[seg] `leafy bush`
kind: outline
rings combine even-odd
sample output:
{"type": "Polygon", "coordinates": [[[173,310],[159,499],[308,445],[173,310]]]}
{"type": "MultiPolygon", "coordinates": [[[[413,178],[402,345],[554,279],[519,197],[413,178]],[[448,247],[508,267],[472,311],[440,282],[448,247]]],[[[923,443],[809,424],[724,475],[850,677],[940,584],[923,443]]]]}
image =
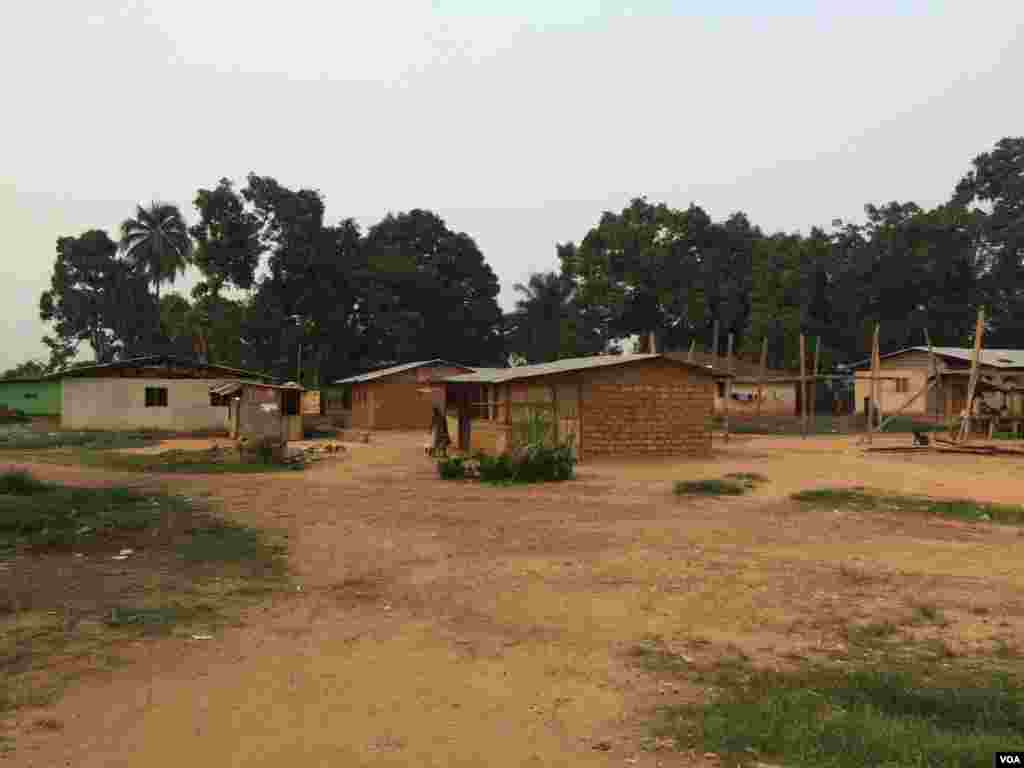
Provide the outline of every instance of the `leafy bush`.
{"type": "Polygon", "coordinates": [[[527,445],[517,458],[513,460],[515,469],[515,480],[525,483],[570,480],[574,475],[574,470],[577,459],[571,442],[551,446],[541,443],[527,445]]]}
{"type": "Polygon", "coordinates": [[[510,454],[505,453],[494,457],[481,453],[476,456],[478,476],[482,481],[495,484],[502,484],[514,482],[516,478],[517,468],[510,454]]]}
{"type": "Polygon", "coordinates": [[[443,458],[437,462],[439,475],[443,479],[462,479],[466,477],[467,473],[466,461],[465,457],[453,456],[443,458]]]}
{"type": "Polygon", "coordinates": [[[749,488],[742,483],[729,480],[711,479],[689,481],[677,481],[673,488],[675,495],[743,495],[749,488]]]}

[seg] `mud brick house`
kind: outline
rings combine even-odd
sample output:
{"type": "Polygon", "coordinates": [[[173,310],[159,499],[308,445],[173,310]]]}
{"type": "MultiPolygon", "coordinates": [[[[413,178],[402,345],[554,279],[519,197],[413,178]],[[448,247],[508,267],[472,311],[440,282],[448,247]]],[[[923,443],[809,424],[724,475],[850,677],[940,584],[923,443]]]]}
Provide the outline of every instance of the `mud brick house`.
{"type": "Polygon", "coordinates": [[[704,365],[685,362],[659,354],[625,354],[566,359],[543,364],[481,370],[450,376],[443,380],[450,433],[460,450],[499,453],[515,445],[530,414],[543,414],[557,439],[571,438],[580,458],[607,455],[708,455],[711,449],[711,429],[717,380],[728,375],[704,365]]]}
{"type": "Polygon", "coordinates": [[[271,382],[268,375],[169,355],[151,355],[109,363],[72,367],[45,377],[61,383],[61,426],[66,429],[94,430],[144,429],[178,432],[225,431],[227,422],[228,402],[211,392],[212,388],[230,381],[271,382]]]}
{"type": "MultiPolygon", "coordinates": [[[[983,407],[1005,412],[1010,417],[1024,417],[1024,350],[1004,349],[982,349],[979,358],[979,378],[974,406],[976,411],[983,407]]],[[[957,418],[966,406],[973,348],[933,347],[939,374],[939,384],[902,411],[907,416],[943,421],[957,418]]],[[[883,413],[890,413],[901,406],[915,393],[926,385],[931,375],[931,360],[927,346],[919,346],[898,350],[880,356],[879,402],[883,413]]],[[[871,395],[872,380],[869,359],[851,366],[855,369],[855,393],[857,412],[863,414],[871,395]]]]}
{"type": "Polygon", "coordinates": [[[432,405],[443,402],[443,387],[437,382],[448,376],[476,371],[480,369],[439,359],[432,359],[384,368],[339,380],[335,385],[351,385],[351,427],[365,429],[429,429],[432,422],[432,405]]]}

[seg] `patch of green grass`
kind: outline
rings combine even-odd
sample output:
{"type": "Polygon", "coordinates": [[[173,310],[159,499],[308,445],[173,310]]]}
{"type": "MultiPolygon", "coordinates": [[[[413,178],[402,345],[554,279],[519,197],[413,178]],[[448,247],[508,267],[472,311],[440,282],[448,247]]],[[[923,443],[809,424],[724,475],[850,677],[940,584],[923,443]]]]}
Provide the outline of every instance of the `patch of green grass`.
{"type": "Polygon", "coordinates": [[[936,624],[942,626],[947,626],[948,622],[942,612],[937,606],[930,604],[919,604],[914,605],[914,615],[912,621],[917,624],[927,623],[936,624]]]}
{"type": "Polygon", "coordinates": [[[973,678],[965,676],[941,678],[876,667],[848,670],[817,666],[786,674],[767,671],[752,672],[743,683],[727,689],[704,708],[674,707],[666,709],[655,733],[674,739],[679,747],[695,746],[734,757],[740,763],[760,759],[787,765],[833,768],[860,768],[864,766],[988,766],[993,752],[1019,741],[1019,723],[1024,721],[1024,689],[1007,676],[995,674],[973,678]]]}
{"type": "Polygon", "coordinates": [[[61,548],[108,535],[118,531],[138,531],[155,525],[163,515],[176,510],[188,508],[188,502],[178,497],[161,494],[143,493],[124,488],[76,488],[41,483],[30,475],[20,473],[13,475],[9,473],[5,478],[6,487],[15,491],[0,494],[0,548],[7,549],[25,547],[34,549],[61,548]]]}
{"type": "Polygon", "coordinates": [[[753,485],[760,483],[767,482],[768,478],[761,474],[754,472],[736,472],[727,474],[724,477],[729,480],[737,481],[746,484],[753,485]]]}
{"type": "Polygon", "coordinates": [[[676,495],[707,495],[718,496],[727,495],[734,496],[743,495],[749,488],[743,483],[722,479],[704,479],[691,481],[677,481],[674,485],[673,490],[676,495]]]}
{"type": "Polygon", "coordinates": [[[125,448],[141,447],[154,444],[160,438],[158,433],[145,431],[123,432],[93,431],[66,431],[44,432],[22,428],[0,429],[0,449],[25,450],[42,450],[58,448],[84,448],[94,450],[109,450],[125,448]]]}
{"type": "Polygon", "coordinates": [[[248,564],[254,567],[275,570],[283,567],[283,555],[286,549],[280,545],[270,543],[262,532],[252,528],[223,520],[213,519],[207,524],[192,531],[189,539],[178,546],[178,554],[186,560],[193,562],[248,564]]]}
{"type": "Polygon", "coordinates": [[[78,465],[103,468],[118,471],[199,474],[241,474],[298,471],[304,468],[302,464],[291,464],[214,460],[208,451],[170,451],[159,454],[139,454],[123,453],[101,450],[83,449],[65,453],[45,454],[32,459],[36,461],[65,465],[78,465]]]}
{"type": "Polygon", "coordinates": [[[633,647],[630,651],[630,655],[639,660],[642,667],[651,672],[681,674],[687,672],[692,668],[691,664],[680,655],[669,652],[655,639],[649,639],[633,647]]]}
{"type": "Polygon", "coordinates": [[[846,627],[845,634],[848,642],[863,644],[869,643],[884,639],[896,634],[897,628],[894,624],[888,621],[882,622],[875,622],[863,625],[850,625],[846,627]]]}
{"type": "Polygon", "coordinates": [[[882,511],[905,512],[946,517],[975,522],[993,522],[1016,525],[1024,524],[1024,506],[987,503],[964,499],[942,500],[919,496],[896,495],[870,491],[862,487],[847,488],[825,488],[808,490],[792,494],[791,499],[810,505],[851,508],[862,511],[882,511]]]}
{"type": "Polygon", "coordinates": [[[0,474],[0,494],[24,496],[50,491],[51,487],[37,479],[26,470],[12,470],[0,474]]]}

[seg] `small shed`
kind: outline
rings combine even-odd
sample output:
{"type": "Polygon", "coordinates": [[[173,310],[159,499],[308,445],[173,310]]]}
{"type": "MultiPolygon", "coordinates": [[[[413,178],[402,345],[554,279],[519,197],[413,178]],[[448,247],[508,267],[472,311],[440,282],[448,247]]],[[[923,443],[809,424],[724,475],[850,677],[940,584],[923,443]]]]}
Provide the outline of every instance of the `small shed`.
{"type": "Polygon", "coordinates": [[[426,430],[432,425],[432,404],[442,402],[444,388],[437,382],[450,375],[474,372],[477,368],[440,359],[432,359],[383,368],[339,380],[336,385],[351,385],[351,426],[360,429],[393,429],[426,430]]]}
{"type": "Polygon", "coordinates": [[[227,406],[225,427],[231,438],[238,439],[258,440],[264,438],[278,439],[282,442],[300,440],[304,437],[303,417],[301,404],[303,391],[298,384],[275,385],[250,381],[233,381],[210,387],[210,398],[219,404],[227,406]]]}
{"type": "Polygon", "coordinates": [[[716,380],[730,375],[703,365],[673,359],[661,354],[624,354],[565,359],[549,363],[480,371],[452,376],[444,380],[446,411],[451,414],[449,432],[456,436],[459,450],[501,453],[519,443],[531,415],[538,414],[548,423],[553,439],[571,438],[580,458],[605,455],[706,455],[710,454],[716,380]]]}

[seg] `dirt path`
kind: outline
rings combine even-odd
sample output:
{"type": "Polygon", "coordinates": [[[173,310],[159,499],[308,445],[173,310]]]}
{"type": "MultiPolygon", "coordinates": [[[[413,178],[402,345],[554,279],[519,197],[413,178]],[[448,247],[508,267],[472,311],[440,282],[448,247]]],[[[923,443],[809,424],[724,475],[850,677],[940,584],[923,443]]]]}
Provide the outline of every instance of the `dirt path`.
{"type": "MultiPolygon", "coordinates": [[[[31,766],[361,766],[668,766],[697,764],[692,756],[639,750],[639,735],[652,707],[679,697],[633,667],[627,650],[653,633],[674,642],[703,637],[716,649],[739,648],[769,664],[786,653],[812,651],[834,641],[837,624],[904,612],[912,600],[933,600],[954,623],[957,642],[979,643],[1024,630],[1024,561],[1016,529],[796,509],[785,497],[798,488],[842,484],[1017,502],[1024,496],[1024,465],[1004,458],[864,455],[849,440],[768,438],[736,440],[711,461],[594,462],[581,468],[579,481],[558,486],[511,490],[441,482],[422,453],[420,435],[379,435],[371,446],[351,446],[351,457],[297,474],[152,478],[158,484],[212,494],[236,520],[288,531],[296,595],[250,612],[244,625],[206,642],[156,641],[130,649],[131,665],[107,677],[83,681],[44,714],[64,725],[58,732],[32,728],[40,712],[21,712],[13,764],[31,766]],[[671,480],[722,475],[731,471],[758,471],[771,481],[752,496],[735,500],[678,500],[669,493],[671,480]],[[984,618],[973,612],[980,604],[991,610],[984,618]]],[[[124,480],[93,470],[38,465],[40,477],[90,483],[124,480]]]]}

